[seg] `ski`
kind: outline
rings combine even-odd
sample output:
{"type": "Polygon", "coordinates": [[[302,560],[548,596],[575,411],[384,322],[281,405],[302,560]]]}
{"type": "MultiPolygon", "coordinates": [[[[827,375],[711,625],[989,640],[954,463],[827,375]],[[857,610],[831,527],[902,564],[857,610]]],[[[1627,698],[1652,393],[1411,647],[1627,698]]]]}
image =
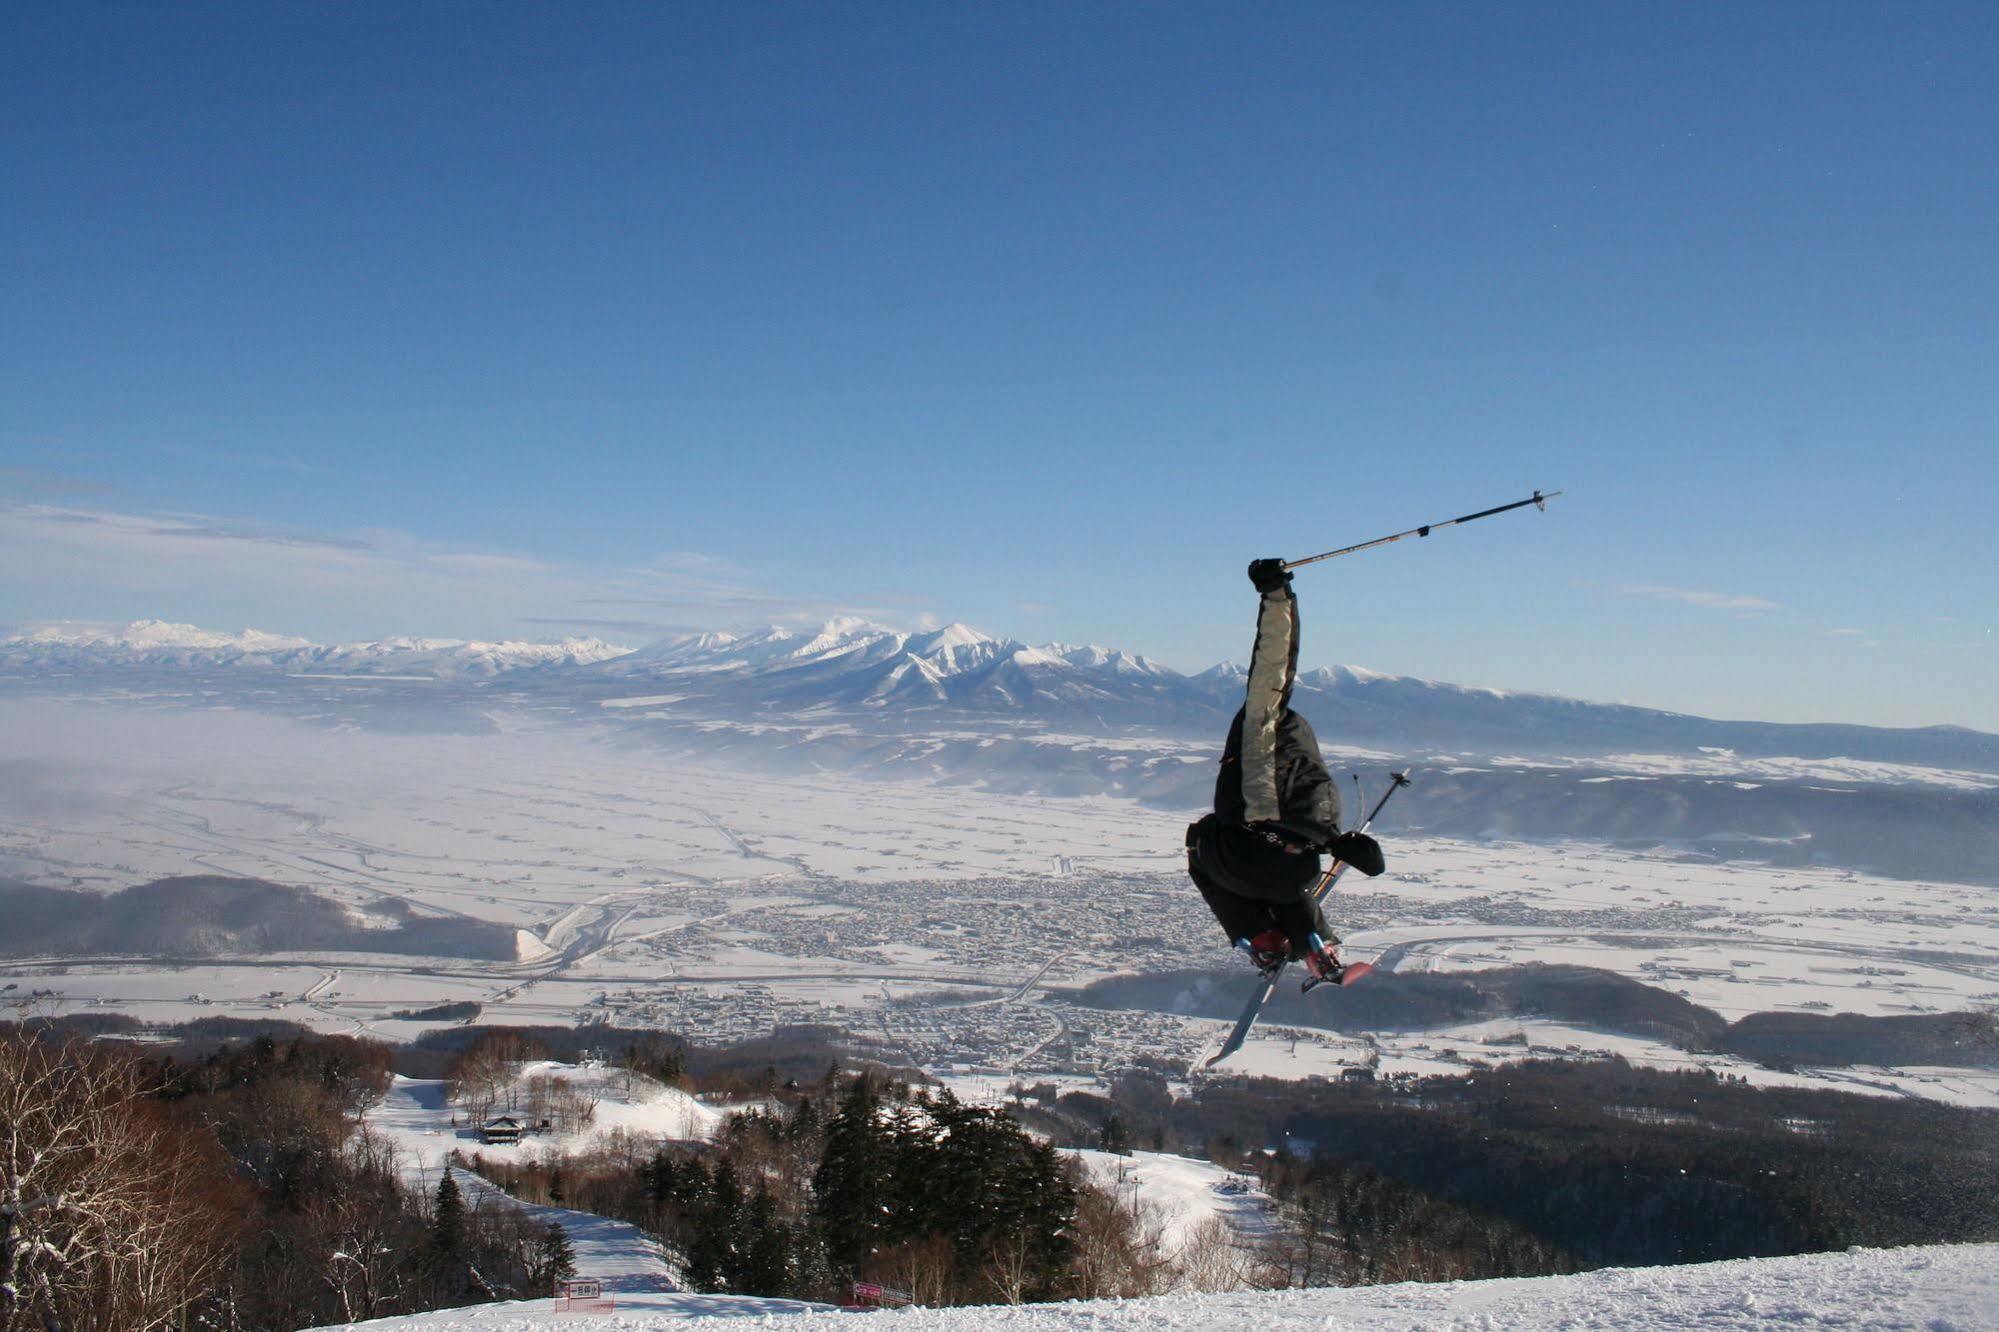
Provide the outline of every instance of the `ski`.
{"type": "MultiPolygon", "coordinates": [[[[1213,1067],[1237,1052],[1243,1045],[1275,989],[1290,959],[1286,958],[1259,973],[1257,982],[1228,1037],[1217,1054],[1205,1061],[1203,1067],[1213,1067]]],[[[1366,832],[1396,791],[1410,784],[1408,772],[1392,772],[1390,785],[1357,831],[1366,832]]],[[[1323,903],[1347,868],[1344,862],[1335,860],[1313,891],[1314,904],[1323,903]]],[[[1344,968],[1336,984],[1342,986],[1348,985],[1373,971],[1372,963],[1354,963],[1344,968]]],[[[1314,976],[1307,980],[1303,988],[1307,992],[1325,982],[1314,976]]]]}
{"type": "Polygon", "coordinates": [[[1241,1048],[1264,1006],[1274,992],[1282,965],[1270,972],[1259,976],[1257,984],[1220,1051],[1206,1061],[1204,1067],[1212,1067],[1232,1055],[1241,1048]]]}

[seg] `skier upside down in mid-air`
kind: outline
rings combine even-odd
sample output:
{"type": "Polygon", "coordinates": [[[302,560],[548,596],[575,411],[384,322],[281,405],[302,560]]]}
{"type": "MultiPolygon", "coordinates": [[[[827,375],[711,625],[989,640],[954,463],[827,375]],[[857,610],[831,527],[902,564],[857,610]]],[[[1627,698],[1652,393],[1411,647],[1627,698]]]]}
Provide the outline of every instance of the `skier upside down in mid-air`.
{"type": "Polygon", "coordinates": [[[1244,705],[1230,728],[1216,783],[1213,812],[1187,828],[1188,871],[1232,943],[1247,950],[1260,970],[1270,970],[1293,958],[1302,959],[1315,981],[1340,982],[1345,971],[1336,953],[1339,940],[1328,927],[1314,893],[1322,881],[1321,853],[1328,852],[1371,877],[1384,871],[1380,845],[1363,832],[1340,833],[1340,800],[1308,721],[1289,707],[1298,655],[1298,615],[1289,572],[1274,558],[1251,563],[1248,573],[1261,598],[1244,705]]]}

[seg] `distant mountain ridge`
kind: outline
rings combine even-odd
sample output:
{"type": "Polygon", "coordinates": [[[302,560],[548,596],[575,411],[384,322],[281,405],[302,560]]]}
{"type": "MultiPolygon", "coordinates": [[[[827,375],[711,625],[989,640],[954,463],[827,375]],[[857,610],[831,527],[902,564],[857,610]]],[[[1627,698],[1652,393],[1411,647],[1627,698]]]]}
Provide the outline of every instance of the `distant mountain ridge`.
{"type": "MultiPolygon", "coordinates": [[[[835,620],[813,633],[773,627],[752,633],[685,635],[570,673],[569,677],[672,690],[684,703],[705,702],[740,715],[811,713],[1032,720],[1094,733],[1133,726],[1201,736],[1218,730],[1240,704],[1246,672],[1231,662],[1188,676],[1136,655],[1096,646],[1034,645],[987,635],[960,623],[912,635],[856,620],[835,620]]],[[[1300,672],[1293,703],[1313,721],[1324,741],[1413,752],[1543,755],[1725,752],[1751,756],[1852,759],[1999,774],[1999,737],[1949,725],[1905,730],[1862,726],[1721,721],[1653,709],[1450,684],[1341,665],[1300,672]]]]}
{"type": "Polygon", "coordinates": [[[1188,677],[1140,656],[1098,646],[1038,645],[993,637],[959,622],[913,634],[858,620],[832,620],[814,634],[774,627],[743,635],[699,634],[665,640],[601,665],[592,673],[607,679],[669,683],[723,699],[799,709],[836,707],[877,711],[936,711],[1073,717],[1125,724],[1158,724],[1179,718],[1191,702],[1202,713],[1200,695],[1188,692],[1188,677]]]}
{"type": "Polygon", "coordinates": [[[594,663],[630,653],[631,649],[596,639],[482,642],[448,638],[404,637],[331,645],[249,629],[232,634],[156,620],[141,620],[123,626],[48,625],[0,639],[0,665],[84,670],[136,666],[267,669],[293,673],[312,672],[364,675],[411,673],[439,678],[492,677],[519,670],[594,663]]]}
{"type": "MultiPolygon", "coordinates": [[[[870,729],[985,723],[1100,734],[1145,731],[1197,737],[1215,734],[1239,705],[1245,673],[1230,662],[1187,676],[1136,654],[1094,645],[1029,644],[956,623],[912,633],[848,617],[810,631],[773,626],[749,632],[680,634],[634,649],[592,638],[496,643],[419,637],[330,645],[251,630],[232,635],[149,620],[121,627],[52,626],[0,639],[0,669],[35,677],[133,670],[274,672],[287,675],[481,682],[510,686],[591,709],[626,697],[670,696],[677,717],[708,715],[726,720],[847,720],[870,729]]],[[[1999,774],[1999,736],[1953,726],[1899,729],[1847,725],[1721,721],[1661,710],[1463,686],[1339,666],[1301,672],[1293,701],[1329,743],[1383,748],[1397,754],[1574,755],[1645,754],[1834,758],[1999,774]]]]}

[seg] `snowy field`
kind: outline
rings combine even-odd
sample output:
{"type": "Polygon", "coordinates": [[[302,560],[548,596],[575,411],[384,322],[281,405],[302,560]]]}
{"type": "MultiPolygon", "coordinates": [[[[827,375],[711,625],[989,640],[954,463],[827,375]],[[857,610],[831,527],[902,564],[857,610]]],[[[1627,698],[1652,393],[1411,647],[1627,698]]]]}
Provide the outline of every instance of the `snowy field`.
{"type": "MultiPolygon", "coordinates": [[[[1609,1269],[1567,1277],[1165,1297],[1032,1306],[905,1310],[864,1315],[866,1326],[910,1332],[977,1332],[987,1329],[1039,1332],[1116,1329],[1144,1332],[1241,1328],[1262,1332],[1431,1330],[1435,1332],[1487,1332],[1501,1328],[1530,1332],[1596,1327],[1655,1332],[1671,1329],[1867,1329],[1954,1332],[1999,1328],[1999,1244],[1877,1250],[1646,1269],[1609,1269]]],[[[726,1312],[714,1306],[732,1297],[659,1295],[618,1301],[616,1309],[587,1319],[557,1314],[549,1301],[526,1302],[352,1324],[386,1332],[544,1332],[556,1328],[694,1329],[723,1316],[729,1327],[762,1326],[801,1332],[854,1327],[855,1315],[833,1312],[780,1313],[737,1299],[726,1312]]]]}
{"type": "MultiPolygon", "coordinates": [[[[1181,816],[1103,797],[1040,799],[935,783],[762,775],[697,765],[503,714],[484,736],[334,733],[267,716],[0,701],[10,797],[0,805],[0,876],[106,892],[168,875],[244,875],[308,887],[357,908],[403,903],[420,914],[500,923],[521,931],[517,958],[494,961],[371,953],[298,953],[169,962],[128,957],[23,959],[0,963],[11,996],[162,1021],[217,1015],[285,1018],[322,1030],[407,1040],[433,1023],[401,1015],[449,1001],[479,1002],[481,1022],[648,1024],[712,1042],[762,1035],[787,1022],[834,1021],[943,1076],[1003,1090],[1014,1081],[1090,1076],[1148,1054],[1198,1060],[1227,1026],[1207,1017],[1083,1009],[1068,998],[1105,973],[1203,969],[1232,994],[1247,981],[1181,872],[1181,816]]],[[[1753,1012],[1947,1013],[1999,1004],[1999,917],[1990,888],[1691,859],[1668,850],[1398,838],[1388,823],[1389,875],[1348,886],[1330,908],[1348,953],[1391,972],[1468,971],[1534,960],[1611,969],[1734,1018],[1753,1012]]],[[[1331,1076],[1359,1064],[1387,1072],[1450,1072],[1530,1053],[1619,1053],[1639,1062],[1999,1106],[1999,1075],[1980,1070],[1848,1069],[1789,1074],[1563,1024],[1531,1022],[1360,1038],[1272,1025],[1225,1068],[1284,1077],[1331,1076]]]]}

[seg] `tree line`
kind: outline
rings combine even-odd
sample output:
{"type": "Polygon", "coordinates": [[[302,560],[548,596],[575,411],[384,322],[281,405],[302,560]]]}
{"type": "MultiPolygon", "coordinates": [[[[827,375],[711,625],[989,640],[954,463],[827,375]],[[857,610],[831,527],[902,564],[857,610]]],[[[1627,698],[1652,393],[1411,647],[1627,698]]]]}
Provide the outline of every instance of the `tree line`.
{"type": "Polygon", "coordinates": [[[856,1280],[889,1287],[927,1305],[1030,1301],[1150,1293],[1161,1260],[1145,1242],[1141,1217],[1087,1180],[1070,1159],[1028,1133],[1001,1107],[965,1105],[948,1090],[919,1088],[869,1072],[846,1074],[835,1068],[816,1083],[729,1118],[712,1142],[517,1163],[474,1156],[470,1166],[527,1201],[560,1203],[628,1220],[657,1235],[681,1258],[685,1284],[694,1290],[839,1302],[848,1298],[856,1280]]]}
{"type": "Polygon", "coordinates": [[[190,1061],[97,1041],[51,1024],[23,1023],[0,1032],[0,1332],[145,1332],[199,1328],[227,1332],[271,1332],[545,1293],[573,1264],[566,1236],[509,1208],[468,1206],[448,1175],[432,1198],[406,1189],[383,1145],[357,1130],[358,1111],[388,1084],[390,1051],[382,1045],[339,1037],[258,1040],[190,1061]]]}
{"type": "Polygon", "coordinates": [[[1460,1251],[1471,1229],[1488,1228],[1497,1247],[1469,1271],[1497,1277],[1610,1265],[1642,1266],[1880,1246],[1999,1240],[1999,1112],[1912,1098],[1861,1095],[1798,1087],[1760,1087],[1709,1072],[1648,1070],[1617,1059],[1528,1061],[1477,1069],[1471,1075],[1355,1084],[1233,1079],[1198,1083],[1191,1095],[1172,1097],[1159,1070],[1135,1070],[1104,1095],[1022,1087],[1022,1120],[1060,1142],[1091,1146],[1109,1136],[1156,1143],[1254,1171],[1290,1210],[1294,1228],[1318,1224],[1291,1204],[1319,1187],[1382,1187],[1426,1198],[1415,1223],[1428,1247],[1460,1251]],[[1534,1239],[1536,1247],[1500,1238],[1501,1230],[1534,1239]]]}

